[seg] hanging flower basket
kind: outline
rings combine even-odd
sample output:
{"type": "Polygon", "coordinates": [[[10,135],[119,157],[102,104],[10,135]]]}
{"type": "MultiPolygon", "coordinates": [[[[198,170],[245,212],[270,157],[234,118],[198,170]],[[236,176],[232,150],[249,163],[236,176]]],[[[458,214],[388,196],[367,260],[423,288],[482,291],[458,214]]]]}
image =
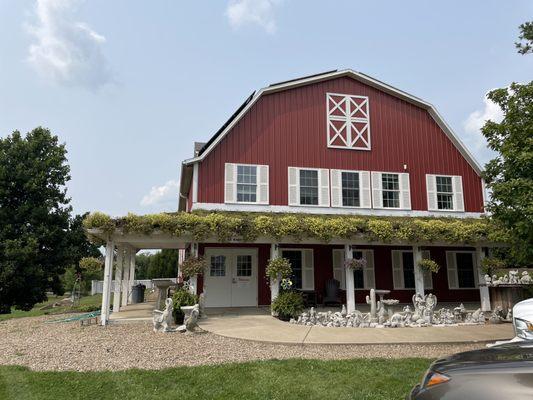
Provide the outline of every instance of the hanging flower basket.
{"type": "Polygon", "coordinates": [[[354,259],[356,258],[350,258],[345,261],[345,267],[352,270],[362,270],[367,266],[367,262],[366,258],[354,259]]]}
{"type": "Polygon", "coordinates": [[[268,278],[273,279],[280,277],[283,279],[289,278],[292,274],[292,267],[288,259],[279,257],[270,260],[266,268],[266,274],[268,278]]]}
{"type": "Polygon", "coordinates": [[[432,273],[436,273],[439,271],[440,267],[436,262],[430,259],[422,259],[418,262],[418,266],[424,271],[430,272],[432,273]]]}
{"type": "Polygon", "coordinates": [[[206,268],[207,264],[203,257],[188,257],[182,262],[181,267],[181,271],[184,277],[188,278],[194,276],[198,274],[203,274],[206,268]]]}

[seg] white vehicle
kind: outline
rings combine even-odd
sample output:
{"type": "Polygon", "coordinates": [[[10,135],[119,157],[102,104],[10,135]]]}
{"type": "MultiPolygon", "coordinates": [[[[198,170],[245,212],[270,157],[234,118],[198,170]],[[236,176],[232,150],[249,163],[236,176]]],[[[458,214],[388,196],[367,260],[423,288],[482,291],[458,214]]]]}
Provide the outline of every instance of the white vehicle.
{"type": "Polygon", "coordinates": [[[533,298],[528,299],[518,303],[514,306],[512,311],[515,336],[513,339],[505,341],[498,341],[492,344],[486,345],[489,347],[508,343],[519,342],[529,340],[533,340],[533,298]]]}

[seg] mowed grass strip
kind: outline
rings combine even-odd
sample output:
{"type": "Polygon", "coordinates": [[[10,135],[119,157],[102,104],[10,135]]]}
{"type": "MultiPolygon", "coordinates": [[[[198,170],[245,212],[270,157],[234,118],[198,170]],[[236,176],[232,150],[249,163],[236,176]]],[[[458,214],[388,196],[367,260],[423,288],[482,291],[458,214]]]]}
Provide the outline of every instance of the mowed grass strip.
{"type": "Polygon", "coordinates": [[[130,370],[114,372],[35,372],[23,367],[13,366],[0,367],[0,400],[86,399],[238,399],[254,400],[259,399],[337,399],[380,400],[403,399],[413,385],[420,381],[422,375],[430,363],[430,359],[359,359],[328,361],[291,359],[192,367],[183,367],[160,370],[130,370]]]}

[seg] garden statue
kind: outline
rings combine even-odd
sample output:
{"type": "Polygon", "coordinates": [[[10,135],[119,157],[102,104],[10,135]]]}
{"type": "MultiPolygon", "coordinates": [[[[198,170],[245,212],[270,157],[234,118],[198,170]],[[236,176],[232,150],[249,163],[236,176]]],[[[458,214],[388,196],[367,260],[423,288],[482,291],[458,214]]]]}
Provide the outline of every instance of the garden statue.
{"type": "Polygon", "coordinates": [[[491,285],[491,279],[490,275],[486,274],[484,276],[484,280],[486,285],[491,285]]]}
{"type": "Polygon", "coordinates": [[[154,332],[162,331],[163,332],[173,332],[174,330],[170,327],[172,323],[173,319],[173,302],[171,298],[167,298],[165,301],[165,311],[155,310],[153,312],[153,322],[154,332]]]}
{"type": "Polygon", "coordinates": [[[201,293],[199,296],[198,302],[199,308],[199,317],[203,317],[205,314],[204,315],[205,303],[205,297],[204,293],[201,293]]]}
{"type": "Polygon", "coordinates": [[[178,327],[177,330],[182,333],[185,332],[194,332],[198,326],[197,322],[199,317],[200,309],[199,304],[195,304],[197,305],[194,305],[188,317],[185,318],[184,324],[178,327]]]}
{"type": "Polygon", "coordinates": [[[347,314],[347,311],[345,306],[343,303],[341,311],[341,314],[344,318],[347,314]]]}
{"type": "Polygon", "coordinates": [[[366,303],[370,305],[370,317],[371,321],[369,322],[376,322],[377,320],[377,308],[375,291],[372,287],[372,289],[370,289],[370,297],[368,294],[366,297],[366,303]]]}
{"type": "Polygon", "coordinates": [[[520,279],[520,283],[523,284],[532,284],[533,282],[530,276],[528,271],[523,271],[520,279]]]}
{"type": "Polygon", "coordinates": [[[509,284],[519,284],[518,271],[516,270],[512,270],[508,272],[509,280],[509,284]]]}

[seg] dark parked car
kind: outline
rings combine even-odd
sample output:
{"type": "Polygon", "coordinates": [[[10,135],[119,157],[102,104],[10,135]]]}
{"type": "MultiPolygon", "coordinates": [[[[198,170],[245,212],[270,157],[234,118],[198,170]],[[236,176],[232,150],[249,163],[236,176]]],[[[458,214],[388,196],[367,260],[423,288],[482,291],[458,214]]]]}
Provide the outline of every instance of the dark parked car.
{"type": "Polygon", "coordinates": [[[501,400],[510,399],[514,400],[533,399],[533,341],[526,340],[518,342],[496,346],[490,348],[460,353],[436,361],[430,366],[421,383],[413,388],[407,399],[416,400],[434,400],[438,399],[455,400],[501,400]]]}

